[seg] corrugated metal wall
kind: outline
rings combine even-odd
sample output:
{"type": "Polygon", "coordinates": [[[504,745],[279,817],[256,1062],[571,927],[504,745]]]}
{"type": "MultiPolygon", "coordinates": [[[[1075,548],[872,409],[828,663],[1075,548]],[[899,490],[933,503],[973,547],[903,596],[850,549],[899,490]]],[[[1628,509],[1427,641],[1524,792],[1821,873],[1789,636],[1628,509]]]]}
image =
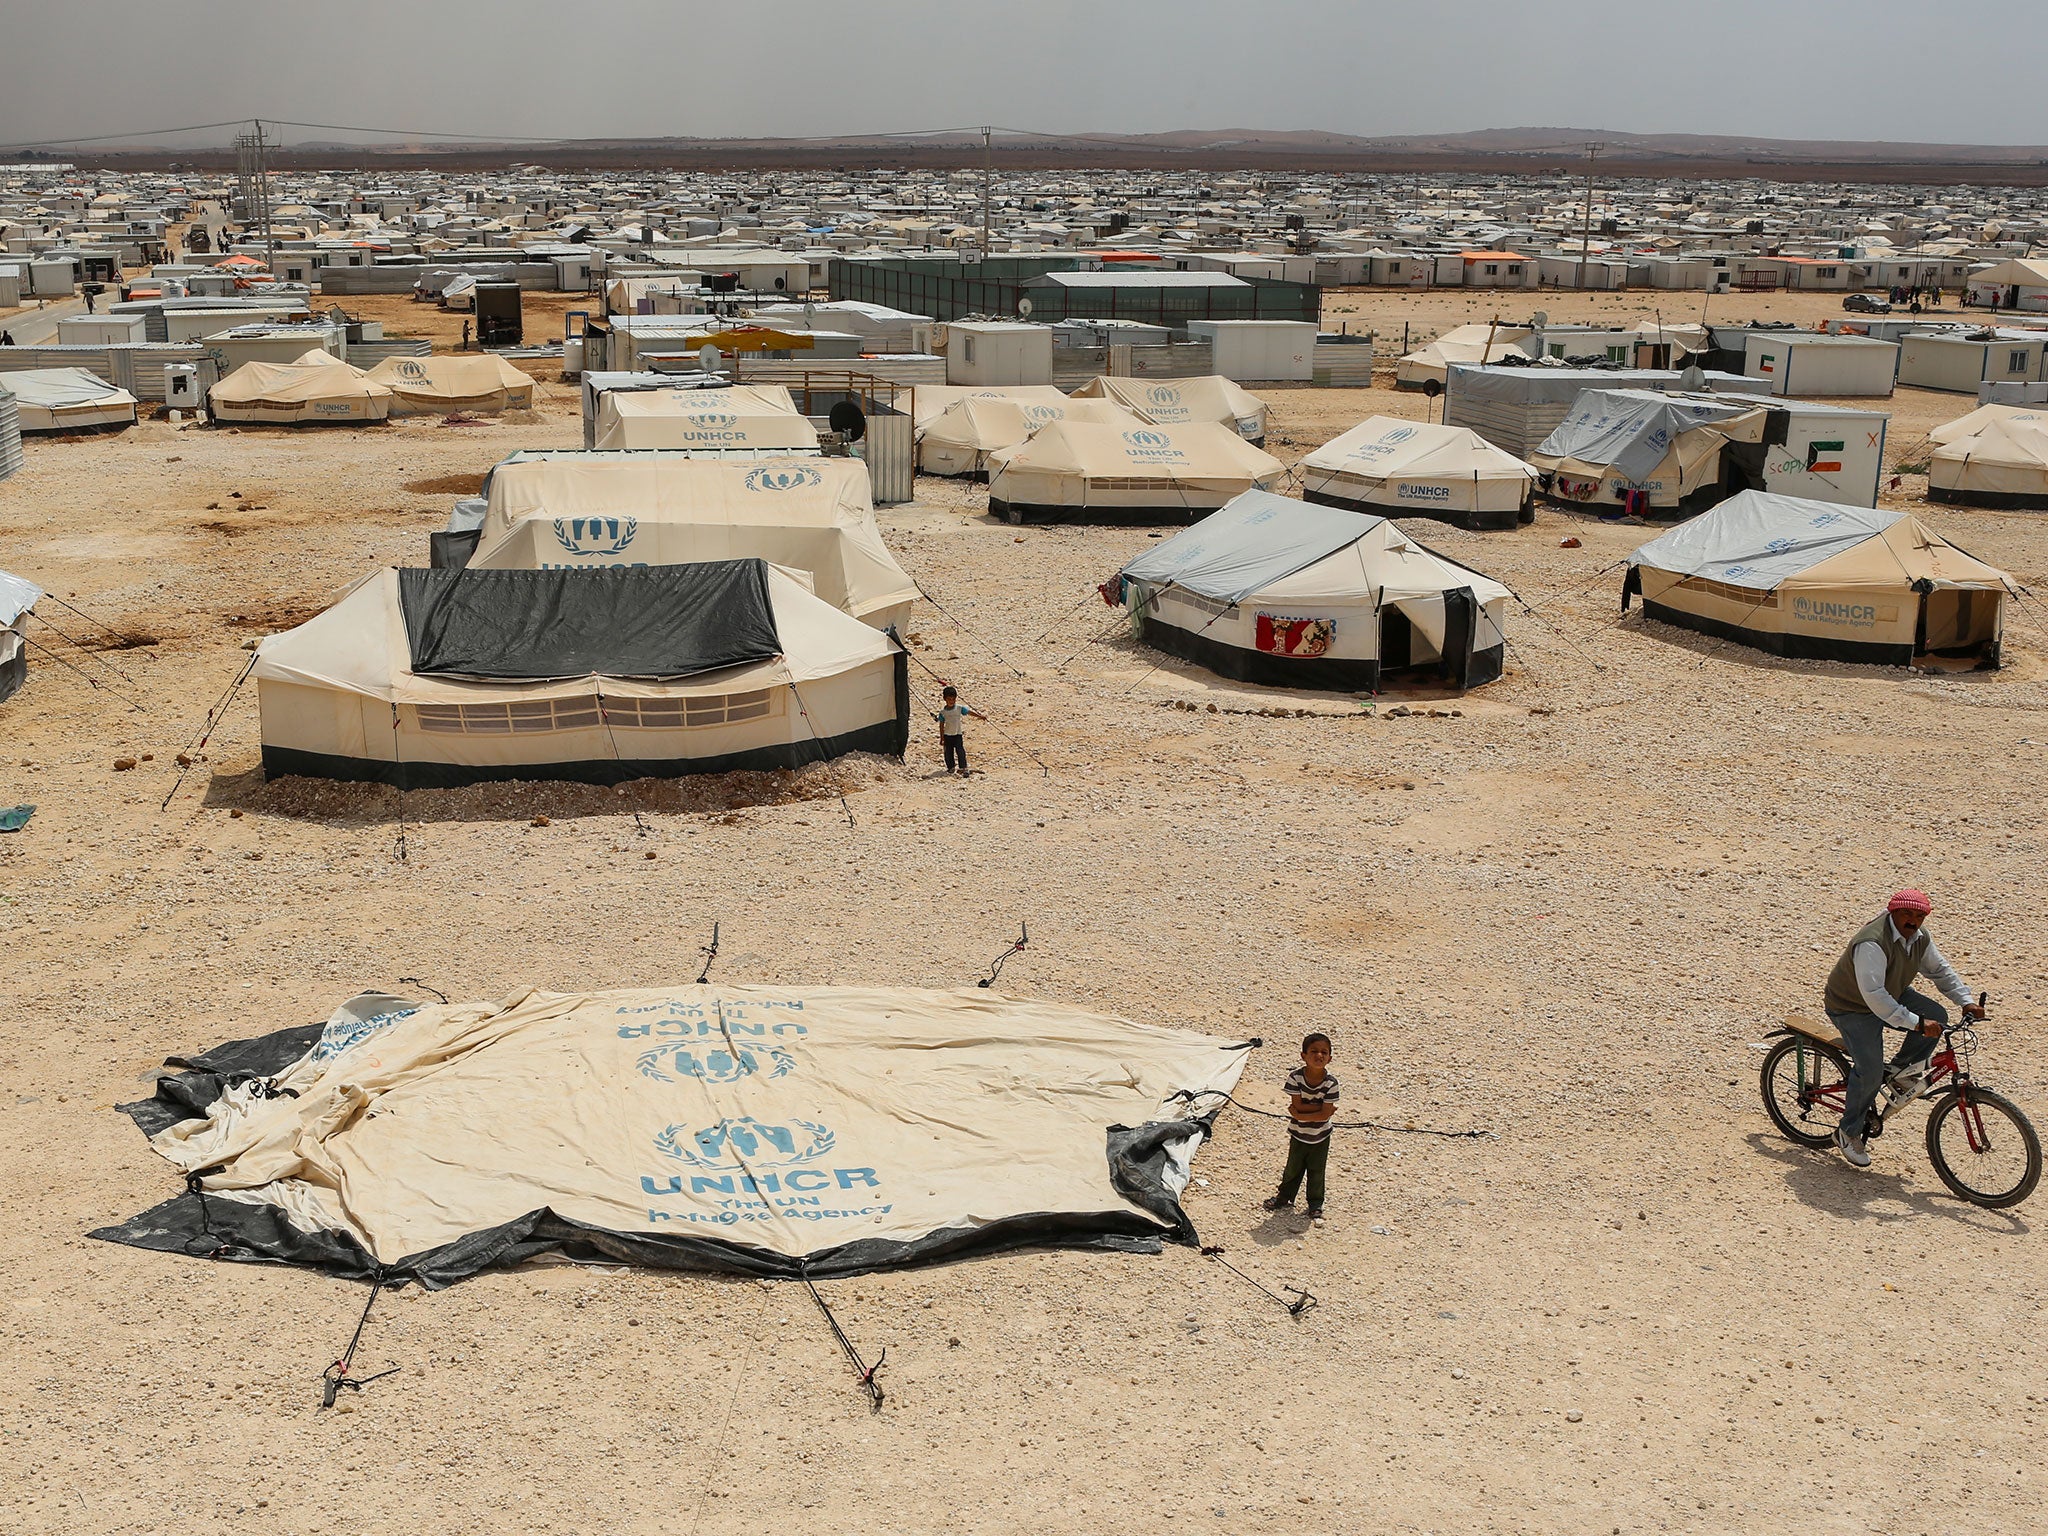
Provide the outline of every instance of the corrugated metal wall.
{"type": "Polygon", "coordinates": [[[1055,347],[1053,355],[1053,384],[1067,392],[1100,375],[1154,378],[1183,378],[1205,376],[1214,372],[1213,349],[1207,341],[1159,346],[1055,347]]]}
{"type": "Polygon", "coordinates": [[[220,377],[216,362],[206,348],[197,344],[133,343],[101,347],[70,345],[0,348],[0,372],[61,368],[84,368],[107,382],[130,392],[139,400],[164,400],[163,370],[171,364],[190,363],[198,365],[201,390],[209,390],[220,377]]]}
{"type": "Polygon", "coordinates": [[[0,480],[5,480],[21,468],[23,460],[18,409],[13,395],[0,386],[0,480]]]}

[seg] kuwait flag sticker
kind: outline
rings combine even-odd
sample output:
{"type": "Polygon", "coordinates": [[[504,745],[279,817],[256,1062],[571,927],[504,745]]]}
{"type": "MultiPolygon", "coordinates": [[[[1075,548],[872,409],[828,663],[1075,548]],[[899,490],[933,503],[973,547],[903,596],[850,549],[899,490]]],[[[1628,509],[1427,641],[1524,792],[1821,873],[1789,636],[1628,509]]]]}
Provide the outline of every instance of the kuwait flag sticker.
{"type": "Polygon", "coordinates": [[[1842,471],[1841,455],[1845,446],[1842,440],[1811,441],[1807,446],[1806,467],[1809,472],[1826,473],[1842,471]]]}

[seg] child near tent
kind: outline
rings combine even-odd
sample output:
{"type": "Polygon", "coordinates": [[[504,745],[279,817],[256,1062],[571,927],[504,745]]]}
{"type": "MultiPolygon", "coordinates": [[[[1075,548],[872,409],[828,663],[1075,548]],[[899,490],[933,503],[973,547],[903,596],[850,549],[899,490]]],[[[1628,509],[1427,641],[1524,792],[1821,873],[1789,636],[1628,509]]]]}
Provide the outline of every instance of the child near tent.
{"type": "Polygon", "coordinates": [[[940,725],[946,772],[957,770],[963,778],[969,774],[964,743],[964,722],[968,718],[986,721],[987,717],[974,709],[959,702],[956,688],[948,684],[942,691],[942,708],[934,717],[940,725]]]}
{"type": "Polygon", "coordinates": [[[1301,1049],[1302,1065],[1290,1071],[1282,1089],[1289,1095],[1289,1149],[1278,1191],[1261,1205],[1270,1212],[1291,1208],[1305,1175],[1307,1180],[1308,1218],[1319,1223],[1322,1219],[1331,1122],[1339,1097],[1338,1079],[1328,1069],[1333,1053],[1329,1035],[1314,1031],[1304,1038],[1301,1049]]]}

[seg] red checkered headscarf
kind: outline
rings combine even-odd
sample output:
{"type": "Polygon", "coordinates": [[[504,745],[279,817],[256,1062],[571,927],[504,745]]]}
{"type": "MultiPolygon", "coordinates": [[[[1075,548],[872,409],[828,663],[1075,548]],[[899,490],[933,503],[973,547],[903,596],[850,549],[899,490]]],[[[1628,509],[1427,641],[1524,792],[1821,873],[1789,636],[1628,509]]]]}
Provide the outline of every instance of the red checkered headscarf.
{"type": "Polygon", "coordinates": [[[1925,893],[1916,889],[1904,889],[1892,894],[1887,905],[1887,913],[1916,912],[1924,917],[1932,912],[1931,901],[1925,893]]]}

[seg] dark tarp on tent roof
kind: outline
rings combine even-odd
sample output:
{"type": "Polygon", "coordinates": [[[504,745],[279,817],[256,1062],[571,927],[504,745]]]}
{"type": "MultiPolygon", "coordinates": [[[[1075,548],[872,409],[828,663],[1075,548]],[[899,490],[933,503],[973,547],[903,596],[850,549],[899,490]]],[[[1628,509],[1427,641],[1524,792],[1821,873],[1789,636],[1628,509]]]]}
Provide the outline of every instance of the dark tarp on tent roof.
{"type": "Polygon", "coordinates": [[[520,571],[405,568],[399,571],[400,597],[414,674],[538,680],[596,675],[625,678],[679,678],[774,658],[783,652],[768,594],[766,565],[759,558],[673,566],[520,571]]]}

